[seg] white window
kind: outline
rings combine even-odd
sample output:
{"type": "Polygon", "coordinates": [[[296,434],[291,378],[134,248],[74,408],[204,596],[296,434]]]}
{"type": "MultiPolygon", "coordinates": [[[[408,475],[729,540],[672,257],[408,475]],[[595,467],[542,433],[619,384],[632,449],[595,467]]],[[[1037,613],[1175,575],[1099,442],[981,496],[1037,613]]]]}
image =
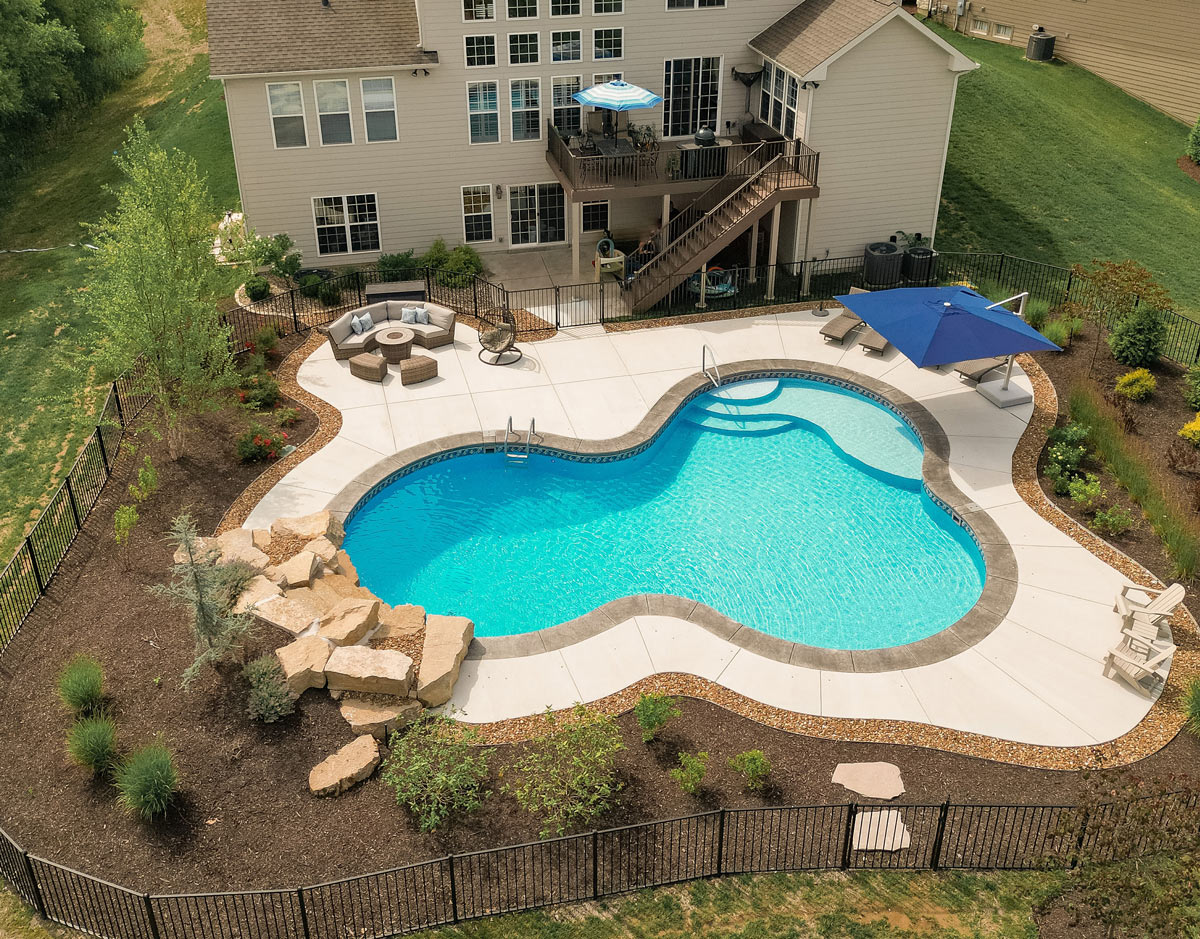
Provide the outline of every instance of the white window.
{"type": "Polygon", "coordinates": [[[517,141],[539,140],[541,136],[540,91],[540,79],[518,79],[510,81],[510,96],[512,123],[512,140],[517,141]]]}
{"type": "Polygon", "coordinates": [[[610,28],[593,30],[593,60],[619,59],[623,58],[623,28],[610,28]]]}
{"type": "Polygon", "coordinates": [[[493,240],[493,223],[492,190],[489,184],[462,187],[462,207],[464,227],[464,239],[466,243],[479,242],[489,242],[493,240]]]}
{"type": "Polygon", "coordinates": [[[669,60],[664,65],[664,114],[663,137],[693,136],[702,126],[717,130],[721,72],[721,57],[706,57],[669,60]]]}
{"type": "Polygon", "coordinates": [[[361,86],[367,142],[394,141],[398,139],[398,132],[393,79],[389,77],[362,79],[361,86]]]}
{"type": "Polygon", "coordinates": [[[526,64],[537,64],[540,58],[539,47],[539,33],[534,33],[509,34],[509,59],[511,65],[526,64]]]}
{"type": "Polygon", "coordinates": [[[574,16],[581,15],[582,11],[581,6],[583,0],[550,0],[550,12],[551,16],[574,16]]]}
{"type": "Polygon", "coordinates": [[[773,127],[790,139],[795,138],[799,88],[799,80],[771,62],[766,62],[761,84],[759,115],[761,121],[773,127]]]}
{"type": "Polygon", "coordinates": [[[609,73],[595,73],[593,76],[593,85],[605,84],[609,82],[622,79],[624,73],[618,72],[613,72],[609,73]]]}
{"type": "Polygon", "coordinates": [[[531,18],[537,18],[538,14],[538,4],[537,0],[507,0],[508,19],[531,18]]]}
{"type": "Polygon", "coordinates": [[[593,14],[600,15],[619,14],[624,12],[624,0],[593,0],[593,14]]]}
{"type": "Polygon", "coordinates": [[[470,134],[470,142],[474,144],[500,142],[498,95],[498,83],[494,81],[486,82],[471,82],[467,85],[470,134]]]}
{"type": "Polygon", "coordinates": [[[317,197],[313,199],[313,204],[319,255],[373,251],[380,249],[379,226],[375,194],[358,195],[317,197]]]}
{"type": "Polygon", "coordinates": [[[725,7],[726,3],[725,0],[667,0],[667,10],[680,9],[690,9],[720,7],[725,7]]]}
{"type": "Polygon", "coordinates": [[[463,22],[482,21],[492,21],[496,19],[495,0],[463,0],[463,22]]]}
{"type": "Polygon", "coordinates": [[[582,32],[577,30],[569,31],[556,31],[552,33],[552,61],[557,62],[580,61],[582,57],[582,32]]]}
{"type": "Polygon", "coordinates": [[[592,232],[603,232],[609,228],[609,201],[604,201],[582,202],[582,229],[583,233],[592,232]]]}
{"type": "Polygon", "coordinates": [[[1013,25],[1008,25],[996,24],[993,30],[993,34],[997,39],[1011,40],[1013,37],[1013,25]]]}
{"type": "Polygon", "coordinates": [[[323,80],[314,82],[314,86],[321,142],[322,146],[349,144],[353,143],[350,113],[349,88],[347,80],[323,80]]]}
{"type": "Polygon", "coordinates": [[[493,66],[497,65],[496,39],[494,35],[465,36],[465,55],[467,67],[480,67],[493,66]]]}
{"type": "Polygon", "coordinates": [[[562,134],[573,135],[581,134],[582,129],[582,107],[573,99],[573,95],[582,89],[582,76],[552,77],[552,93],[553,123],[562,134]]]}
{"type": "Polygon", "coordinates": [[[971,24],[971,32],[981,34],[987,34],[989,27],[989,22],[977,18],[973,18],[971,24]]]}
{"type": "Polygon", "coordinates": [[[270,115],[272,120],[275,146],[280,148],[307,147],[304,108],[300,82],[268,83],[267,88],[270,115]]]}

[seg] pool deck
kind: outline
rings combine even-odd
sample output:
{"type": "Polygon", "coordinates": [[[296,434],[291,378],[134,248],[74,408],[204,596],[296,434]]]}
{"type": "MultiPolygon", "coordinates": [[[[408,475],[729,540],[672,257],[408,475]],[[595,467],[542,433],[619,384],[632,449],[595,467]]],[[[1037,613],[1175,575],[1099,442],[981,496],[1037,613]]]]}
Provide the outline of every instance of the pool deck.
{"type": "MultiPolygon", "coordinates": [[[[706,678],[765,705],[826,717],[914,721],[1031,744],[1080,747],[1110,740],[1132,729],[1146,714],[1152,702],[1102,674],[1102,659],[1121,633],[1111,602],[1126,578],[1039,516],[1021,498],[1011,482],[1012,452],[1032,415],[1032,404],[1000,411],[952,373],[918,369],[892,348],[882,356],[824,342],[817,330],[828,319],[799,312],[613,333],[596,328],[563,332],[544,342],[522,345],[526,357],[514,367],[491,367],[478,362],[475,331],[458,324],[455,343],[428,353],[439,362],[439,378],[404,388],[394,372],[381,385],[355,379],[325,344],[298,369],[299,384],[342,411],[342,429],[334,440],[285,476],[257,505],[245,524],[252,527],[325,508],[356,475],[401,450],[448,435],[500,431],[509,419],[523,431],[535,417],[538,431],[583,439],[611,439],[632,430],[666,391],[698,370],[703,343],[723,362],[788,358],[836,365],[885,382],[919,401],[939,421],[950,442],[950,475],[954,484],[990,514],[1012,546],[1017,565],[1017,595],[1000,626],[964,652],[933,664],[869,673],[821,670],[765,658],[679,617],[636,612],[597,635],[554,649],[503,658],[474,651],[465,663],[450,706],[462,720],[485,723],[601,698],[655,673],[680,672],[706,678]]],[[[1017,370],[1013,381],[1029,390],[1029,380],[1017,370]]]]}

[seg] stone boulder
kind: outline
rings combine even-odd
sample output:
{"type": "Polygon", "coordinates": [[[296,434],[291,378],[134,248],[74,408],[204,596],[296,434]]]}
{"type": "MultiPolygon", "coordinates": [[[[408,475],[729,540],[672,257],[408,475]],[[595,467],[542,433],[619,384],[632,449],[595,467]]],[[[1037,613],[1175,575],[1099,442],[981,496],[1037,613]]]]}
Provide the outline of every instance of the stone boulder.
{"type": "Polygon", "coordinates": [[[309,772],[309,790],[316,796],[336,796],[369,777],[379,764],[380,759],[377,741],[371,734],[363,734],[324,760],[309,772]]]}
{"type": "Polygon", "coordinates": [[[253,569],[260,572],[266,569],[270,563],[268,556],[254,544],[252,529],[238,528],[223,533],[217,536],[216,543],[221,553],[221,562],[228,563],[239,561],[246,563],[253,569]]]}
{"type": "Polygon", "coordinates": [[[429,615],[426,619],[425,635],[422,652],[417,692],[418,699],[428,707],[439,706],[449,701],[468,647],[474,636],[474,623],[467,618],[459,616],[429,615]]]}
{"type": "MultiPolygon", "coordinates": [[[[209,550],[221,550],[215,538],[198,537],[196,540],[195,555],[198,558],[202,558],[209,550]]],[[[173,557],[173,563],[178,564],[184,563],[186,559],[186,554],[181,546],[175,550],[173,557]]]]}
{"type": "Polygon", "coordinates": [[[426,623],[425,608],[415,605],[401,605],[394,607],[381,603],[379,614],[380,627],[376,634],[377,638],[416,638],[424,631],[426,623]]]}
{"type": "Polygon", "coordinates": [[[322,536],[309,542],[304,546],[304,550],[314,553],[324,564],[332,567],[337,553],[338,549],[327,537],[322,536]]]}
{"type": "Polygon", "coordinates": [[[319,627],[320,636],[338,646],[348,646],[356,644],[377,626],[380,601],[355,598],[348,598],[340,601],[322,617],[319,627]]]}
{"type": "Polygon", "coordinates": [[[294,587],[304,587],[309,585],[320,569],[321,561],[314,553],[307,551],[301,551],[292,558],[277,565],[275,571],[282,581],[281,585],[286,589],[294,587]]]}
{"type": "Polygon", "coordinates": [[[341,521],[326,511],[322,511],[299,517],[278,519],[273,522],[270,529],[272,537],[293,538],[306,543],[323,536],[339,548],[345,535],[341,521]]]}
{"type": "Polygon", "coordinates": [[[326,685],[325,667],[332,651],[330,644],[318,636],[311,635],[302,637],[291,643],[276,650],[276,655],[283,670],[288,688],[297,697],[309,688],[322,688],[326,685]]]}
{"type": "Polygon", "coordinates": [[[281,592],[280,587],[265,576],[259,575],[251,580],[233,608],[233,613],[242,613],[251,611],[260,603],[271,597],[279,596],[281,592]]]}
{"type": "Polygon", "coordinates": [[[333,567],[338,573],[347,578],[356,586],[360,583],[356,569],[347,552],[343,550],[339,549],[334,557],[333,567]]]}
{"type": "Polygon", "coordinates": [[[398,651],[373,649],[363,646],[343,646],[334,649],[325,667],[328,687],[332,690],[387,694],[402,697],[410,697],[414,683],[414,664],[411,658],[398,651]]]}
{"type": "Polygon", "coordinates": [[[265,625],[278,627],[290,633],[294,636],[298,636],[308,630],[311,625],[319,619],[320,613],[308,604],[285,596],[270,597],[254,606],[253,615],[265,625]]]}
{"type": "Polygon", "coordinates": [[[269,551],[271,540],[271,532],[267,529],[252,529],[252,543],[254,547],[265,553],[269,551]]]}
{"type": "Polygon", "coordinates": [[[339,704],[340,713],[348,722],[351,732],[357,734],[370,734],[379,739],[386,740],[391,733],[408,725],[418,718],[423,710],[422,704],[413,699],[392,699],[378,703],[370,700],[346,695],[339,704]]]}

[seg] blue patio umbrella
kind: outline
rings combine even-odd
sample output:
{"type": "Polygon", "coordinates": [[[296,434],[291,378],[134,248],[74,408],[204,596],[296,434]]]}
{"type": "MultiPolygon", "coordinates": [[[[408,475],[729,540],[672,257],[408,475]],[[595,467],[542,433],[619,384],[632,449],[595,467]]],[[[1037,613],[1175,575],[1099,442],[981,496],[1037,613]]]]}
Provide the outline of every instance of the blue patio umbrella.
{"type": "Polygon", "coordinates": [[[618,79],[577,92],[572,95],[573,99],[582,104],[613,111],[624,111],[654,107],[663,101],[662,97],[648,90],[618,79]]]}

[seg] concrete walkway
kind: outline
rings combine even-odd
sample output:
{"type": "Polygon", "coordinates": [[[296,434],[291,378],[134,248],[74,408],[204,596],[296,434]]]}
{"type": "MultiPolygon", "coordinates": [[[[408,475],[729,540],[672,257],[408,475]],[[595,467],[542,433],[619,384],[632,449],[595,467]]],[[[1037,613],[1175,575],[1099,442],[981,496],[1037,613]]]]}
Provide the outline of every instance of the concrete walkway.
{"type": "MultiPolygon", "coordinates": [[[[277,517],[320,510],[353,477],[384,457],[415,444],[460,432],[502,431],[509,416],[520,429],[536,416],[538,430],[581,438],[606,439],[632,430],[666,389],[699,368],[701,346],[707,343],[720,361],[783,357],[830,363],[878,378],[919,400],[942,425],[950,441],[952,481],[991,514],[1012,544],[1018,566],[1018,593],[1004,623],[963,654],[934,664],[890,672],[862,674],[803,668],[768,660],[674,617],[638,616],[566,649],[518,658],[467,660],[451,704],[463,719],[484,723],[605,696],[655,672],[676,671],[702,676],[767,705],[824,716],[911,720],[1028,743],[1067,746],[1095,744],[1117,737],[1138,724],[1151,702],[1101,674],[1103,654],[1119,639],[1120,623],[1111,601],[1125,578],[1031,511],[1011,485],[1011,454],[1032,413],[1032,404],[1003,411],[993,407],[953,374],[918,369],[893,349],[881,356],[824,342],[817,331],[826,320],[800,312],[618,333],[589,328],[524,346],[525,358],[514,367],[496,368],[479,363],[474,331],[459,324],[454,345],[432,351],[441,372],[436,380],[403,388],[394,373],[381,385],[356,380],[324,345],[299,368],[300,385],[342,410],[343,427],[335,440],[291,472],[264,497],[245,524],[258,527],[277,517]]],[[[1028,379],[1018,371],[1013,380],[1028,389],[1028,379]]]]}

